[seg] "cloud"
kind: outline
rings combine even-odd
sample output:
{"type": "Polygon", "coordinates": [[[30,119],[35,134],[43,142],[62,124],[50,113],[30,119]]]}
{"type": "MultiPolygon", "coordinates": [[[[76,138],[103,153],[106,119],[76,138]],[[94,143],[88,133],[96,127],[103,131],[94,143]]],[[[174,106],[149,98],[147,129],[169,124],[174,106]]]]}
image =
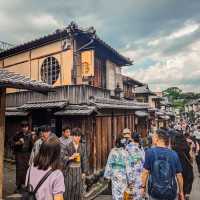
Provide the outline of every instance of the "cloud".
{"type": "Polygon", "coordinates": [[[48,28],[50,26],[54,27],[52,28],[58,27],[62,27],[63,25],[58,22],[53,16],[45,14],[42,14],[42,15],[30,17],[30,21],[33,26],[36,27],[41,28],[39,29],[48,28]]]}
{"type": "MultiPolygon", "coordinates": [[[[138,79],[146,83],[149,83],[153,90],[162,90],[172,86],[176,86],[180,87],[184,91],[193,91],[200,92],[200,86],[199,88],[200,80],[199,60],[200,50],[200,24],[196,18],[196,21],[192,20],[187,20],[182,23],[182,25],[175,30],[173,30],[167,34],[159,34],[153,37],[149,37],[144,40],[136,41],[132,46],[128,45],[128,50],[124,49],[124,54],[131,57],[136,57],[135,65],[123,70],[128,75],[138,79]]],[[[162,29],[161,32],[165,32],[162,29]]]]}
{"type": "Polygon", "coordinates": [[[137,64],[133,69],[132,67],[132,73],[130,69],[124,72],[127,74],[144,82],[149,84],[154,90],[158,90],[160,91],[165,89],[168,87],[177,86],[186,91],[193,91],[200,92],[200,86],[199,88],[200,80],[199,55],[200,54],[200,41],[192,44],[187,47],[187,51],[181,51],[176,54],[168,56],[162,56],[162,52],[159,58],[154,60],[155,64],[151,64],[145,69],[141,68],[137,68],[137,64]]]}
{"type": "Polygon", "coordinates": [[[140,1],[127,0],[123,1],[119,0],[100,0],[96,1],[92,0],[76,0],[78,1],[54,0],[43,1],[35,0],[34,1],[28,0],[2,0],[0,3],[0,22],[1,26],[0,39],[15,44],[17,44],[37,38],[52,32],[69,24],[70,21],[77,21],[82,27],[90,26],[94,26],[101,38],[125,55],[134,60],[134,66],[126,67],[123,71],[128,74],[148,83],[155,89],[161,89],[173,85],[177,85],[186,90],[198,90],[199,80],[198,58],[199,50],[200,26],[200,4],[199,0],[168,0],[138,0],[140,1]]]}

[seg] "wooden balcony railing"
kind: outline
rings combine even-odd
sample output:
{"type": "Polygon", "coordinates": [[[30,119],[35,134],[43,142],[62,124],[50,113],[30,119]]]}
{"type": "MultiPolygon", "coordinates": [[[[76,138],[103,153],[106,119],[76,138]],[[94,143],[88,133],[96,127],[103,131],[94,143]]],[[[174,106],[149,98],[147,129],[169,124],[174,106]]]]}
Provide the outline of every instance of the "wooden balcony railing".
{"type": "Polygon", "coordinates": [[[41,101],[58,100],[66,100],[71,104],[83,104],[88,102],[90,96],[91,97],[92,96],[106,98],[110,98],[110,91],[106,89],[99,88],[88,85],[68,85],[70,86],[65,86],[57,87],[52,91],[45,94],[29,91],[24,91],[13,93],[8,93],[6,97],[6,106],[9,107],[17,107],[23,105],[24,103],[31,102],[41,101]]]}

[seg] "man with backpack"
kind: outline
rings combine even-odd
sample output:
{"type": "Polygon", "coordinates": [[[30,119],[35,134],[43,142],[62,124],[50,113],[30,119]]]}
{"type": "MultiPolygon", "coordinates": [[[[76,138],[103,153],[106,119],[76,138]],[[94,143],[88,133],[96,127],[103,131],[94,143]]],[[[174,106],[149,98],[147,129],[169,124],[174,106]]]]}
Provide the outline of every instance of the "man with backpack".
{"type": "Polygon", "coordinates": [[[179,199],[184,200],[183,188],[182,167],[178,156],[176,152],[168,148],[169,144],[169,132],[165,129],[158,129],[153,135],[152,139],[155,147],[148,149],[145,153],[145,158],[144,169],[142,175],[142,193],[144,197],[146,193],[147,183],[148,179],[148,193],[151,200],[173,200],[177,199],[177,191],[179,191],[179,199]],[[179,190],[177,190],[177,182],[179,187],[179,190]]]}

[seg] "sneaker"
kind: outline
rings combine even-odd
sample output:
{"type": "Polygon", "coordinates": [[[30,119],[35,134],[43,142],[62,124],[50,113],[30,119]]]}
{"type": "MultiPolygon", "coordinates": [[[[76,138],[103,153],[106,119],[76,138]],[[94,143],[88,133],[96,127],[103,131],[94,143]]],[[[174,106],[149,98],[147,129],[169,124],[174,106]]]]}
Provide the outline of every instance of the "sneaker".
{"type": "Polygon", "coordinates": [[[185,200],[189,200],[190,199],[188,194],[187,196],[186,194],[185,199],[185,200]]]}

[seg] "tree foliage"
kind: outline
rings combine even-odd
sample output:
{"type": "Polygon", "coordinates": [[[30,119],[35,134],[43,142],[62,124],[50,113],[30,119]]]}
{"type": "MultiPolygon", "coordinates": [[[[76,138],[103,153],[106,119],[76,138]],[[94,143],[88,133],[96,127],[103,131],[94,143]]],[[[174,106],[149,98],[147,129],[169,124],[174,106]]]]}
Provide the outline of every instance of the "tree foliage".
{"type": "Polygon", "coordinates": [[[172,100],[179,99],[182,93],[182,90],[177,87],[171,87],[163,91],[164,96],[166,96],[172,100]]]}
{"type": "Polygon", "coordinates": [[[184,105],[190,101],[192,100],[199,99],[200,97],[200,93],[188,92],[184,92],[186,93],[182,92],[182,90],[180,88],[176,87],[171,87],[163,91],[163,95],[169,99],[172,103],[174,108],[184,108],[184,105]]]}

